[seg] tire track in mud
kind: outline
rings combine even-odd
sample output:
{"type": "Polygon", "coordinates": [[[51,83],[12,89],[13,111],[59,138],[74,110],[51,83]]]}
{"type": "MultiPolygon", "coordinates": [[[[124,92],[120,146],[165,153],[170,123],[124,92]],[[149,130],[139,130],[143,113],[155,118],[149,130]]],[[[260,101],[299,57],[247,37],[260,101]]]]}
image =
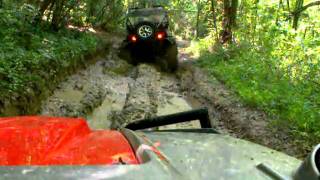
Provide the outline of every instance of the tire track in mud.
{"type": "Polygon", "coordinates": [[[115,112],[113,117],[111,120],[113,123],[113,127],[119,127],[123,124],[129,123],[135,120],[143,119],[149,117],[155,116],[157,108],[157,105],[152,98],[151,94],[154,87],[158,80],[159,75],[157,71],[153,68],[151,68],[146,65],[142,64],[135,68],[135,75],[134,80],[129,85],[129,92],[127,95],[126,102],[124,107],[121,111],[115,112]]]}
{"type": "MultiPolygon", "coordinates": [[[[69,77],[65,82],[61,83],[53,95],[43,102],[41,115],[75,117],[83,117],[88,120],[90,127],[94,129],[102,129],[115,128],[136,120],[180,112],[201,107],[208,107],[213,126],[222,133],[245,139],[295,156],[299,155],[299,150],[295,148],[286,133],[282,133],[269,127],[269,120],[263,112],[242,105],[239,100],[218,81],[208,76],[201,70],[193,65],[191,61],[185,61],[189,58],[183,57],[184,61],[176,74],[161,72],[155,65],[143,64],[136,66],[129,65],[128,63],[117,56],[119,43],[116,43],[110,52],[88,68],[69,77]]],[[[199,122],[191,122],[173,125],[159,128],[190,128],[199,127],[199,122]]]]}
{"type": "MultiPolygon", "coordinates": [[[[86,118],[91,128],[96,129],[103,129],[119,127],[136,120],[190,110],[191,107],[179,92],[179,83],[175,75],[162,72],[155,65],[147,64],[141,64],[137,66],[132,66],[117,56],[117,45],[104,57],[100,57],[96,64],[92,65],[86,69],[68,78],[65,82],[61,83],[53,95],[43,102],[42,107],[41,114],[51,116],[82,117],[86,118]]],[[[181,125],[175,125],[176,128],[194,125],[191,123],[184,123],[181,125]]]]}

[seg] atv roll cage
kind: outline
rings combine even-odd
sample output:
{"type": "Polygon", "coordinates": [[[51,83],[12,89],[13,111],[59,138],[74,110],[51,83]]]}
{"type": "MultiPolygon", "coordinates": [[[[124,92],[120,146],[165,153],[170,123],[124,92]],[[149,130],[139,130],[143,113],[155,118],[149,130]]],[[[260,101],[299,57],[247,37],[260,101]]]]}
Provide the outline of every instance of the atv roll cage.
{"type": "Polygon", "coordinates": [[[162,8],[164,7],[155,0],[132,0],[130,1],[129,2],[129,9],[134,9],[149,8],[155,8],[160,7],[158,8],[162,8]]]}

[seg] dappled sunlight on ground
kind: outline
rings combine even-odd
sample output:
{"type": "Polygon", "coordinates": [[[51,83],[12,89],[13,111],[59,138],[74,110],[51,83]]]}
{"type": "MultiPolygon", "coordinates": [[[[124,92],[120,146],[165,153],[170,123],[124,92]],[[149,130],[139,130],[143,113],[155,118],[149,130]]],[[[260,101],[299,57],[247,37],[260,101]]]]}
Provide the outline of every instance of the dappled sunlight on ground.
{"type": "Polygon", "coordinates": [[[93,27],[87,26],[83,27],[71,25],[68,25],[67,27],[68,29],[77,30],[81,32],[89,31],[90,32],[96,34],[97,32],[93,27]]]}

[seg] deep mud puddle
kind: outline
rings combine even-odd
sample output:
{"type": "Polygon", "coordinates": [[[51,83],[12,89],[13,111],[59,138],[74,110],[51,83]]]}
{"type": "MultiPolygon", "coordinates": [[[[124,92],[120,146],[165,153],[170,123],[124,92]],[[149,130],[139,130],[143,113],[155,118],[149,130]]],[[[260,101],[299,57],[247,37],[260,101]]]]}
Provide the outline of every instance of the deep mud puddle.
{"type": "MultiPolygon", "coordinates": [[[[94,129],[107,129],[113,127],[118,127],[124,124],[149,117],[160,116],[184,111],[193,109],[180,92],[179,81],[175,75],[161,72],[154,65],[148,64],[142,64],[134,67],[130,65],[125,61],[118,58],[115,48],[109,54],[99,59],[96,64],[92,65],[86,69],[70,77],[60,85],[50,98],[43,102],[41,114],[52,116],[83,117],[88,121],[90,127],[94,129]]],[[[192,122],[190,123],[184,123],[163,127],[161,129],[167,128],[200,127],[199,122],[192,122]]]]}
{"type": "MultiPolygon", "coordinates": [[[[290,142],[290,137],[285,133],[272,129],[268,126],[269,120],[263,112],[250,108],[246,107],[225,88],[223,84],[207,76],[202,70],[194,66],[190,57],[185,53],[183,48],[189,44],[183,42],[179,51],[180,67],[178,71],[172,74],[161,72],[158,68],[153,65],[147,64],[141,64],[137,66],[132,66],[117,56],[118,51],[117,42],[108,54],[100,58],[96,63],[81,71],[67,78],[65,82],[61,83],[49,98],[42,103],[41,114],[51,116],[82,117],[88,120],[89,126],[93,129],[106,129],[120,127],[133,121],[190,110],[194,108],[204,107],[208,107],[210,115],[211,121],[215,129],[225,134],[229,134],[235,137],[244,139],[276,149],[295,156],[300,156],[300,150],[294,147],[294,143],[290,142]]],[[[162,127],[159,129],[196,128],[201,127],[198,121],[190,122],[162,127]]]]}

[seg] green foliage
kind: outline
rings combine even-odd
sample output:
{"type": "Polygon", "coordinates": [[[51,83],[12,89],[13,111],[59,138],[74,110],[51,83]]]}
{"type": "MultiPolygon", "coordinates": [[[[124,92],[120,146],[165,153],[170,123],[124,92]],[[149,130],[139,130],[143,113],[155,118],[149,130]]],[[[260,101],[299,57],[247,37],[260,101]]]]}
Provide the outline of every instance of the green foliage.
{"type": "Polygon", "coordinates": [[[310,9],[300,21],[300,28],[296,31],[292,28],[285,9],[278,9],[278,4],[267,3],[256,5],[254,3],[242,2],[239,16],[237,29],[234,33],[236,38],[236,43],[225,47],[216,44],[213,48],[214,41],[210,38],[204,39],[194,45],[192,51],[201,55],[199,64],[226,84],[237,93],[242,99],[247,104],[261,109],[268,113],[278,123],[289,126],[292,130],[292,133],[298,137],[305,139],[309,146],[314,145],[320,138],[320,90],[320,16],[316,9],[314,10],[310,9]],[[211,53],[207,51],[211,49],[211,53]]]}
{"type": "MultiPolygon", "coordinates": [[[[208,18],[210,15],[210,13],[207,13],[208,11],[207,1],[201,0],[183,0],[185,1],[177,0],[158,0],[156,1],[150,1],[155,4],[164,6],[169,12],[170,20],[170,25],[171,23],[170,29],[176,36],[180,36],[184,39],[194,39],[196,34],[197,29],[199,30],[198,34],[201,38],[208,34],[209,30],[208,29],[208,18]],[[197,14],[199,8],[199,19],[197,19],[197,14]],[[197,27],[198,24],[198,28],[197,27]]],[[[142,0],[136,0],[135,3],[142,0]]],[[[141,1],[143,2],[146,0],[141,1]]]]}
{"type": "MultiPolygon", "coordinates": [[[[243,101],[252,106],[260,108],[266,112],[279,123],[289,125],[293,133],[303,138],[320,140],[320,70],[320,15],[318,6],[310,8],[298,14],[299,27],[296,31],[291,27],[297,19],[292,18],[293,1],[264,1],[252,0],[240,1],[236,19],[236,27],[232,28],[235,43],[226,47],[219,45],[219,38],[222,28],[223,12],[223,3],[228,1],[182,0],[161,0],[157,1],[169,10],[171,18],[171,28],[175,34],[185,39],[194,39],[196,34],[203,39],[193,42],[190,51],[200,56],[199,64],[205,68],[239,94],[243,101]],[[290,7],[284,2],[290,2],[290,7]]],[[[125,8],[129,6],[130,0],[78,0],[62,1],[58,21],[62,28],[57,32],[53,32],[49,27],[54,13],[48,4],[43,12],[43,22],[40,27],[35,25],[34,20],[43,1],[29,0],[27,5],[24,1],[12,0],[4,0],[3,8],[0,9],[0,100],[13,98],[29,93],[29,89],[42,89],[36,87],[48,85],[48,80],[52,79],[62,70],[72,65],[72,59],[76,59],[80,56],[95,49],[97,41],[93,35],[83,32],[64,29],[62,25],[69,24],[77,26],[99,26],[106,30],[118,30],[122,22],[125,8]]],[[[312,2],[308,0],[304,3],[312,2]]]]}
{"type": "Polygon", "coordinates": [[[124,26],[120,26],[118,25],[123,25],[124,21],[123,21],[125,13],[125,5],[123,0],[107,0],[109,1],[101,0],[87,0],[87,16],[89,20],[89,22],[96,26],[99,26],[107,30],[117,30],[124,26]]]}
{"type": "Polygon", "coordinates": [[[49,84],[48,80],[52,79],[56,76],[58,71],[63,69],[71,65],[72,60],[77,59],[81,55],[89,52],[95,50],[97,41],[94,36],[83,32],[73,31],[63,29],[58,32],[53,32],[48,28],[47,30],[45,26],[39,27],[32,25],[32,18],[34,17],[28,14],[33,10],[32,5],[25,5],[18,9],[0,9],[0,28],[1,26],[0,36],[0,100],[10,99],[30,93],[30,89],[42,89],[38,87],[49,84]]]}
{"type": "Polygon", "coordinates": [[[268,60],[264,53],[255,49],[253,46],[243,45],[239,47],[231,47],[228,49],[221,48],[214,54],[206,54],[201,57],[199,64],[208,69],[210,73],[217,77],[228,85],[232,89],[237,92],[244,102],[254,107],[257,107],[263,110],[276,120],[283,120],[277,123],[285,124],[289,123],[292,129],[296,134],[301,135],[307,134],[309,138],[314,138],[319,139],[320,137],[319,131],[320,125],[319,118],[320,120],[320,105],[318,101],[320,97],[319,87],[313,84],[307,82],[303,83],[292,83],[290,79],[286,77],[284,72],[280,70],[273,63],[268,60]]]}

